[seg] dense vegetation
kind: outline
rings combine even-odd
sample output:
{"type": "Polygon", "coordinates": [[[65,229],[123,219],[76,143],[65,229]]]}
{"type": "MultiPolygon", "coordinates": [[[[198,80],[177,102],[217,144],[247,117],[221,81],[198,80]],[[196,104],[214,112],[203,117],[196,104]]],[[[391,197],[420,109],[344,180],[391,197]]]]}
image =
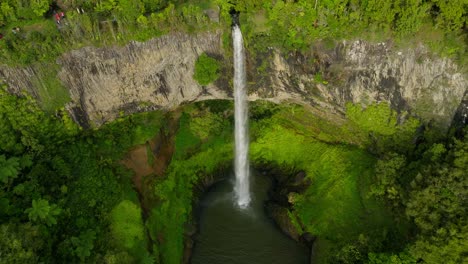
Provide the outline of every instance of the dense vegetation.
{"type": "MultiPolygon", "coordinates": [[[[29,97],[19,98],[0,90],[1,148],[0,193],[2,241],[0,247],[2,264],[19,260],[23,263],[47,262],[164,263],[179,263],[183,257],[184,238],[194,220],[191,214],[196,187],[230,167],[232,158],[232,103],[223,101],[206,102],[187,106],[178,111],[181,115],[164,115],[159,112],[139,114],[117,120],[96,130],[82,131],[62,112],[55,116],[47,116],[29,97]],[[132,187],[131,172],[123,168],[120,161],[129,148],[147,141],[158,133],[167,133],[166,123],[176,117],[180,126],[175,135],[175,152],[163,178],[154,178],[146,198],[149,202],[148,212],[143,212],[137,194],[132,187]]],[[[251,108],[252,160],[255,166],[274,165],[291,175],[304,170],[312,183],[304,193],[288,193],[291,208],[288,215],[300,233],[308,232],[318,237],[315,246],[317,263],[430,263],[461,263],[466,256],[467,216],[466,212],[468,141],[448,138],[430,129],[421,130],[417,120],[408,117],[402,125],[397,123],[397,115],[385,104],[372,105],[365,110],[355,105],[348,105],[348,121],[341,121],[340,126],[319,117],[300,106],[280,106],[258,102],[251,108]]]]}
{"type": "Polygon", "coordinates": [[[214,0],[197,0],[179,1],[163,0],[151,1],[147,0],[59,1],[47,0],[25,1],[3,0],[0,6],[0,32],[5,36],[0,42],[0,58],[6,64],[24,64],[36,61],[49,61],[67,50],[85,45],[122,44],[132,40],[141,41],[173,31],[193,32],[222,27],[228,32],[231,21],[228,11],[234,7],[242,12],[241,22],[249,48],[262,52],[268,46],[275,46],[288,50],[307,50],[316,40],[325,40],[332,41],[336,39],[363,38],[380,41],[392,38],[405,47],[422,42],[435,51],[452,57],[463,62],[466,56],[468,5],[467,0],[400,0],[396,1],[374,0],[330,0],[314,1],[304,0],[294,1],[238,0],[234,1],[214,0]],[[213,23],[208,16],[207,10],[217,10],[218,5],[221,9],[221,24],[213,23]],[[54,11],[58,12],[65,11],[66,17],[58,26],[54,20],[54,11]],[[18,26],[20,31],[15,33],[11,31],[18,26]]]}
{"type": "Polygon", "coordinates": [[[208,3],[201,3],[197,1],[186,3],[182,1],[152,0],[137,0],[73,1],[69,0],[61,1],[44,0],[28,1],[4,0],[0,5],[0,33],[5,36],[0,41],[0,61],[11,65],[26,64],[39,61],[45,62],[53,60],[65,51],[87,45],[96,45],[123,44],[131,40],[143,41],[169,32],[178,31],[191,32],[213,28],[209,18],[202,11],[211,5],[208,3]],[[55,20],[54,12],[60,13],[64,10],[65,18],[58,24],[55,20]],[[14,28],[19,28],[19,32],[14,32],[14,28]]]}
{"type": "Polygon", "coordinates": [[[460,263],[466,262],[467,246],[465,239],[467,224],[466,200],[468,181],[467,173],[468,143],[466,139],[447,138],[435,130],[430,129],[422,130],[417,120],[406,117],[404,123],[398,125],[396,113],[385,104],[372,105],[363,111],[360,106],[350,104],[347,108],[348,121],[339,127],[315,116],[301,107],[283,108],[269,106],[266,111],[272,113],[271,117],[258,120],[253,126],[254,140],[251,147],[253,161],[258,164],[276,164],[289,172],[305,171],[312,184],[304,193],[288,193],[288,200],[293,206],[289,216],[298,229],[317,236],[315,262],[320,263],[460,263]]]}
{"type": "Polygon", "coordinates": [[[176,134],[175,145],[175,152],[165,179],[155,183],[154,194],[157,202],[148,219],[148,228],[151,236],[158,246],[162,263],[174,264],[181,263],[183,256],[184,239],[188,223],[194,223],[192,216],[192,207],[195,197],[193,193],[195,186],[201,182],[206,181],[230,167],[232,159],[233,148],[232,135],[232,114],[229,119],[224,118],[228,111],[232,110],[232,104],[228,102],[207,102],[186,107],[179,121],[180,127],[176,134]]]}
{"type": "MultiPolygon", "coordinates": [[[[343,39],[365,39],[373,41],[390,41],[400,48],[415,47],[421,43],[440,55],[452,57],[466,72],[467,45],[468,41],[467,28],[468,4],[466,0],[407,0],[403,1],[359,0],[284,1],[246,0],[227,1],[223,0],[160,0],[156,1],[140,0],[105,0],[101,1],[65,0],[59,1],[47,0],[23,1],[5,0],[0,4],[0,51],[0,63],[12,66],[31,65],[40,81],[32,83],[37,93],[41,107],[51,113],[65,105],[70,99],[68,92],[56,78],[59,68],[54,61],[62,53],[85,46],[122,45],[132,40],[141,41],[173,32],[192,33],[217,30],[223,31],[224,61],[229,61],[231,45],[230,34],[231,19],[229,15],[230,8],[234,7],[241,11],[241,24],[251,64],[255,64],[252,74],[256,76],[257,85],[262,85],[268,71],[269,48],[274,47],[284,51],[285,55],[293,51],[311,52],[318,42],[330,48],[343,39]],[[59,24],[55,23],[54,12],[66,14],[59,24]]],[[[195,78],[204,83],[217,77],[214,64],[207,64],[207,68],[201,67],[195,78]]],[[[328,83],[335,80],[324,80],[321,72],[316,72],[316,81],[328,83]]],[[[317,67],[318,60],[307,60],[307,68],[317,67]]],[[[219,73],[221,77],[230,75],[224,73],[230,67],[222,67],[219,73]]]]}
{"type": "Polygon", "coordinates": [[[201,85],[207,85],[212,82],[219,78],[220,72],[220,67],[219,62],[215,59],[211,57],[210,57],[205,53],[204,53],[200,55],[195,64],[195,66],[193,78],[201,85]]]}
{"type": "MultiPolygon", "coordinates": [[[[361,38],[377,41],[393,40],[402,47],[412,46],[422,42],[434,51],[452,57],[462,63],[466,63],[467,39],[468,1],[463,0],[448,1],[444,0],[399,0],[395,1],[375,0],[332,0],[310,1],[305,0],[289,1],[238,0],[235,7],[248,14],[241,16],[243,29],[247,36],[247,44],[252,49],[262,53],[267,46],[276,46],[288,50],[309,50],[314,42],[320,39],[332,44],[335,40],[361,38]]],[[[225,2],[223,10],[228,8],[225,2]]]]}
{"type": "Polygon", "coordinates": [[[0,227],[2,239],[0,243],[0,263],[6,263],[101,262],[114,263],[119,260],[129,263],[149,256],[144,246],[147,242],[141,234],[142,227],[138,198],[131,186],[131,173],[115,162],[121,159],[130,146],[143,143],[154,135],[159,129],[161,114],[157,112],[132,116],[115,122],[96,131],[82,131],[70,120],[65,112],[61,112],[56,116],[50,116],[41,111],[31,98],[19,98],[9,94],[2,88],[0,92],[0,133],[2,134],[0,148],[0,227]],[[121,239],[127,235],[130,239],[121,239]]]}
{"type": "MultiPolygon", "coordinates": [[[[3,0],[0,4],[0,61],[11,66],[42,62],[44,89],[39,91],[43,111],[29,96],[17,97],[0,90],[0,263],[180,263],[183,257],[184,239],[194,221],[191,214],[197,186],[230,167],[232,156],[232,103],[221,101],[192,104],[177,110],[181,117],[159,112],[139,114],[119,119],[96,130],[84,131],[77,127],[61,107],[69,98],[55,77],[57,69],[50,62],[66,50],[87,45],[123,44],[131,40],[144,40],[174,31],[195,32],[217,28],[227,29],[230,24],[229,9],[234,6],[243,13],[241,20],[247,47],[253,56],[273,46],[289,51],[307,51],[317,39],[332,42],[338,39],[359,37],[374,40],[393,39],[404,47],[421,41],[437,52],[455,59],[462,65],[466,62],[468,1],[464,0],[377,0],[267,1],[263,0],[211,1],[126,0],[58,1],[45,0],[25,1],[3,0]],[[122,166],[121,160],[131,147],[145,143],[160,133],[169,133],[167,124],[175,119],[179,126],[175,134],[175,152],[164,176],[153,178],[145,198],[150,204],[144,209],[131,181],[133,173],[122,166]],[[221,23],[211,21],[205,10],[221,7],[221,23]],[[53,11],[65,11],[66,17],[59,25],[54,20],[53,11]]],[[[270,164],[291,175],[304,170],[311,184],[304,193],[288,193],[291,206],[288,215],[298,230],[318,237],[315,243],[317,263],[463,263],[467,261],[468,136],[456,138],[423,124],[404,113],[397,114],[385,104],[374,104],[364,110],[358,105],[347,105],[347,120],[325,120],[298,106],[280,106],[258,102],[251,108],[252,160],[255,166],[270,164]]],[[[197,60],[194,78],[203,86],[215,81],[220,74],[217,61],[203,53],[197,60]]]]}

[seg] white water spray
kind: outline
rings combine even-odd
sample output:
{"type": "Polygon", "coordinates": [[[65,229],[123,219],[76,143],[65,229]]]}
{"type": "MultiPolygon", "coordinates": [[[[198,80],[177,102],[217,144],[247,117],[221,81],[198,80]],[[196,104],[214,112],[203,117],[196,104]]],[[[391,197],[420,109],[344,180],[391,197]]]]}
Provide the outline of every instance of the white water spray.
{"type": "Polygon", "coordinates": [[[248,113],[246,87],[245,59],[242,34],[238,25],[234,25],[232,30],[234,53],[234,87],[235,109],[235,176],[236,174],[235,190],[238,207],[245,208],[250,204],[249,175],[249,169],[248,152],[249,148],[248,125],[248,113]]]}

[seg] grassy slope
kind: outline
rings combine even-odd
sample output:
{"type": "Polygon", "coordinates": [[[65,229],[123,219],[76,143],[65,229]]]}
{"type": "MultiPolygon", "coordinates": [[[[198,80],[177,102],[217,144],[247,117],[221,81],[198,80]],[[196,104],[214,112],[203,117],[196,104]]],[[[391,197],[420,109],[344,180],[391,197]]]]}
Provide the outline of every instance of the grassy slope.
{"type": "Polygon", "coordinates": [[[317,245],[318,249],[317,263],[326,263],[330,253],[340,245],[357,239],[361,234],[370,237],[372,232],[378,229],[382,230],[392,227],[393,223],[388,213],[382,204],[367,196],[375,162],[375,158],[362,149],[346,144],[348,140],[357,143],[358,138],[365,139],[362,133],[351,134],[353,126],[349,123],[331,130],[332,125],[317,117],[307,118],[311,115],[300,109],[294,113],[286,108],[270,118],[267,126],[262,127],[256,141],[251,144],[253,162],[272,162],[284,167],[296,170],[304,170],[313,183],[304,194],[294,196],[293,214],[297,216],[307,232],[319,237],[317,245]],[[335,142],[340,132],[342,136],[340,144],[328,144],[318,139],[325,138],[335,142]]]}
{"type": "Polygon", "coordinates": [[[59,67],[57,64],[49,63],[44,63],[41,67],[37,67],[37,73],[38,77],[36,82],[34,84],[38,92],[40,100],[40,104],[44,111],[50,113],[54,113],[56,110],[61,108],[72,99],[70,99],[69,91],[65,88],[57,77],[57,72],[59,71],[59,67]]]}

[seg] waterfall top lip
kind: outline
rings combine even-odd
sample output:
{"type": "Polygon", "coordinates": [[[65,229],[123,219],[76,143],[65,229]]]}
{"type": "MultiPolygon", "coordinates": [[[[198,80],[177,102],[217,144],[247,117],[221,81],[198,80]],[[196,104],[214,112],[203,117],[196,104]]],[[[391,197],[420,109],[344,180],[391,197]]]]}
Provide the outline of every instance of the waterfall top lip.
{"type": "Polygon", "coordinates": [[[240,26],[239,20],[240,12],[241,11],[238,11],[234,8],[232,7],[229,12],[231,16],[232,20],[232,22],[231,27],[240,26]]]}

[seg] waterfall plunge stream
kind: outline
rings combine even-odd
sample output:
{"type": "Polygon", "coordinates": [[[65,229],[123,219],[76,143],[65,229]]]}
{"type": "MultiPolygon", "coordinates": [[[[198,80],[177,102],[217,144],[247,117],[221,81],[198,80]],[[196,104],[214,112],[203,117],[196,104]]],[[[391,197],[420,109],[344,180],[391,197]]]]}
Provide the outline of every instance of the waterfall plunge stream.
{"type": "Polygon", "coordinates": [[[195,238],[195,244],[191,260],[191,264],[229,264],[252,263],[263,264],[308,263],[308,250],[283,234],[266,215],[264,206],[268,196],[268,191],[271,187],[271,183],[268,177],[264,175],[258,175],[250,180],[250,171],[248,157],[249,142],[248,131],[248,118],[246,84],[245,59],[243,47],[242,35],[239,26],[233,25],[234,63],[235,130],[235,181],[227,180],[220,182],[210,189],[200,203],[200,229],[195,238]],[[234,187],[236,203],[232,202],[232,191],[234,187]]]}
{"type": "Polygon", "coordinates": [[[236,179],[234,188],[236,193],[237,203],[239,207],[244,208],[248,207],[251,199],[250,197],[249,182],[249,170],[248,151],[249,147],[248,126],[248,112],[246,88],[245,58],[242,35],[241,31],[238,25],[234,25],[232,30],[234,53],[234,87],[235,109],[235,173],[236,179]]]}

